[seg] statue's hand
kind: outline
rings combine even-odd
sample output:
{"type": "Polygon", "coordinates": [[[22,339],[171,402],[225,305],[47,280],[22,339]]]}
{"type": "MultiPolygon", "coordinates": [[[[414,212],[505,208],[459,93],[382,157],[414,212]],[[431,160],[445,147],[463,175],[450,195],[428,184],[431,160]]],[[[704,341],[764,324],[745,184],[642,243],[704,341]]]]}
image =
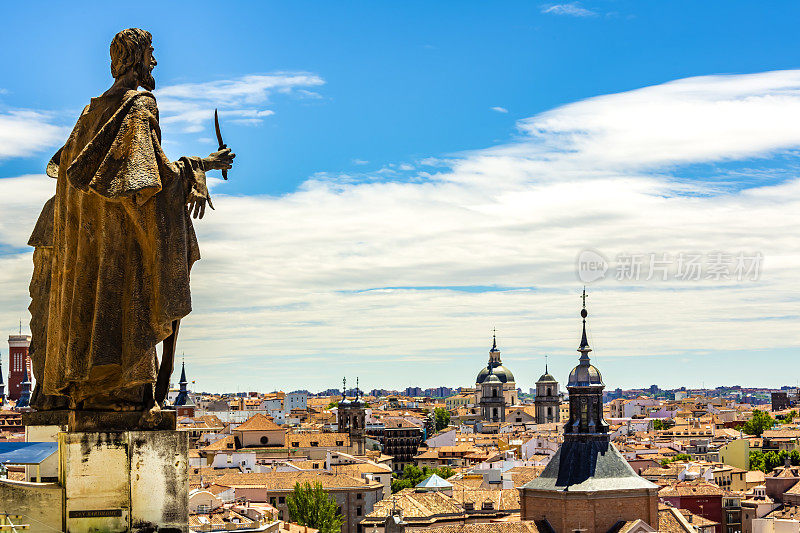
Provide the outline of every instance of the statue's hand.
{"type": "Polygon", "coordinates": [[[205,180],[204,175],[201,175],[200,179],[197,179],[192,182],[187,201],[189,211],[193,218],[198,218],[202,219],[204,217],[206,201],[211,209],[214,209],[205,180]]]}
{"type": "Polygon", "coordinates": [[[236,156],[235,153],[231,152],[230,148],[224,147],[223,148],[211,154],[207,157],[203,159],[203,166],[205,170],[226,170],[232,168],[233,160],[236,156]]]}

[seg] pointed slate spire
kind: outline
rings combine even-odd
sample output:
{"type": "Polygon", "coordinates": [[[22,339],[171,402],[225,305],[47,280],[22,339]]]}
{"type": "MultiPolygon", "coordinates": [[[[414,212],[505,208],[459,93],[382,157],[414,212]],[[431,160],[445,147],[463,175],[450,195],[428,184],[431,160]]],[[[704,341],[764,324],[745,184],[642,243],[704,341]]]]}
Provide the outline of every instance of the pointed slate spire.
{"type": "Polygon", "coordinates": [[[17,409],[23,408],[30,409],[31,383],[29,373],[27,367],[25,369],[25,376],[24,380],[21,384],[21,389],[20,396],[16,404],[17,409]]]}
{"type": "Polygon", "coordinates": [[[188,381],[186,378],[185,367],[185,360],[182,363],[182,369],[179,384],[179,392],[175,400],[174,405],[177,406],[182,406],[189,405],[191,401],[189,396],[187,387],[188,381]]]}
{"type": "Polygon", "coordinates": [[[586,308],[586,301],[587,295],[586,295],[585,286],[581,298],[582,298],[583,304],[580,314],[582,318],[582,335],[580,345],[577,351],[581,352],[581,362],[589,361],[588,353],[592,351],[587,340],[586,327],[586,318],[588,315],[586,308]]]}
{"type": "Polygon", "coordinates": [[[185,372],[185,362],[186,361],[182,362],[182,369],[179,383],[181,390],[181,391],[186,390],[186,386],[188,383],[185,372]]]}

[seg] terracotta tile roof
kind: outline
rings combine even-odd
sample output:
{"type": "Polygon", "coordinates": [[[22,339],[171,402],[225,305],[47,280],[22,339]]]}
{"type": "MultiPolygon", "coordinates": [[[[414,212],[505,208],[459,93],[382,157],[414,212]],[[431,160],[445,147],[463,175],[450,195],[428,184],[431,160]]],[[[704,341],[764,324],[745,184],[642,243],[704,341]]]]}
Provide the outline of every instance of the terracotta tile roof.
{"type": "Polygon", "coordinates": [[[318,447],[350,447],[350,439],[349,434],[345,433],[287,433],[286,438],[286,447],[291,448],[318,447]]]}
{"type": "Polygon", "coordinates": [[[695,533],[695,531],[690,525],[687,529],[687,521],[681,516],[679,516],[675,509],[668,506],[659,506],[658,517],[659,520],[658,529],[659,533],[695,533]]]}
{"type": "Polygon", "coordinates": [[[783,466],[773,469],[769,475],[769,477],[778,478],[800,478],[800,467],[796,466],[783,466]]]}
{"type": "Polygon", "coordinates": [[[762,433],[761,437],[764,439],[785,439],[783,438],[793,439],[800,438],[800,430],[781,429],[777,430],[767,430],[762,433]]]}
{"type": "Polygon", "coordinates": [[[438,451],[435,449],[430,449],[432,450],[427,450],[413,457],[416,460],[431,460],[438,459],[439,455],[438,451]]]}
{"type": "Polygon", "coordinates": [[[213,451],[234,450],[236,449],[235,437],[233,435],[229,435],[204,447],[199,449],[202,451],[209,452],[213,451]]]}
{"type": "Polygon", "coordinates": [[[346,474],[339,474],[303,472],[279,472],[257,473],[244,473],[232,472],[214,480],[216,485],[231,487],[262,487],[272,491],[288,492],[293,490],[296,483],[320,483],[324,489],[368,489],[383,488],[382,484],[374,482],[367,483],[362,479],[346,474]]]}
{"type": "Polygon", "coordinates": [[[471,502],[476,510],[480,510],[485,502],[492,502],[492,509],[496,511],[504,511],[515,512],[520,510],[519,490],[515,488],[511,489],[484,490],[480,489],[466,490],[462,491],[458,490],[453,491],[453,499],[458,502],[471,502]]]}
{"type": "Polygon", "coordinates": [[[459,516],[463,515],[463,507],[452,498],[441,492],[416,492],[412,489],[405,489],[388,498],[376,503],[372,512],[366,517],[381,522],[391,513],[393,505],[402,510],[404,520],[409,521],[432,520],[434,516],[448,515],[459,516]]]}
{"type": "Polygon", "coordinates": [[[515,467],[508,470],[505,474],[511,474],[514,487],[519,487],[525,484],[531,480],[539,476],[545,467],[540,466],[538,467],[515,467]]]}
{"type": "Polygon", "coordinates": [[[358,463],[346,465],[336,465],[331,467],[334,472],[352,475],[357,477],[363,474],[379,474],[392,473],[392,469],[386,465],[370,462],[368,463],[358,463]]]}
{"type": "Polygon", "coordinates": [[[711,520],[699,515],[693,513],[687,509],[678,509],[689,522],[694,526],[702,528],[702,527],[715,526],[720,524],[715,521],[711,520]]]}
{"type": "Polygon", "coordinates": [[[785,491],[784,494],[790,494],[795,495],[800,494],[800,482],[799,482],[795,484],[794,484],[791,488],[785,491]]]}
{"type": "Polygon", "coordinates": [[[720,487],[715,484],[702,481],[693,481],[689,482],[679,482],[661,489],[658,493],[659,497],[676,497],[707,496],[721,496],[725,493],[720,487]]]}
{"type": "Polygon", "coordinates": [[[425,533],[538,533],[539,531],[534,521],[516,521],[514,522],[496,522],[464,524],[453,524],[435,527],[429,527],[425,529],[425,533]]]}
{"type": "Polygon", "coordinates": [[[257,413],[249,418],[243,423],[234,429],[234,431],[271,431],[282,430],[282,428],[273,422],[271,419],[260,413],[257,413]]]}

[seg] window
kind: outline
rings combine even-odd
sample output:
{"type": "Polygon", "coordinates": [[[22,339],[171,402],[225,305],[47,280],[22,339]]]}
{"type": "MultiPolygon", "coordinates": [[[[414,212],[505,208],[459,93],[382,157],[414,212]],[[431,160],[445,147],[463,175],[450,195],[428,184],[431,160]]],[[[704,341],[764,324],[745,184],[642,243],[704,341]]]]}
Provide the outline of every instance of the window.
{"type": "Polygon", "coordinates": [[[293,441],[295,442],[292,442],[292,447],[299,447],[300,445],[301,444],[297,441],[293,441]]]}
{"type": "Polygon", "coordinates": [[[361,493],[357,493],[356,498],[358,500],[364,499],[363,498],[363,494],[361,493]]]}
{"type": "Polygon", "coordinates": [[[474,510],[474,506],[473,502],[464,502],[464,506],[465,510],[470,511],[474,510]]]}
{"type": "Polygon", "coordinates": [[[336,442],[336,446],[342,446],[344,445],[344,441],[339,440],[337,441],[336,442]]]}
{"type": "Polygon", "coordinates": [[[310,444],[311,447],[318,447],[319,443],[316,441],[312,441],[310,444]]]}
{"type": "Polygon", "coordinates": [[[356,515],[358,516],[362,516],[362,508],[361,506],[357,506],[356,511],[356,515]]]}
{"type": "Polygon", "coordinates": [[[278,502],[281,504],[284,504],[285,502],[286,501],[284,496],[282,496],[278,498],[278,502]]]}
{"type": "Polygon", "coordinates": [[[279,520],[283,520],[284,518],[284,513],[281,509],[278,513],[278,518],[279,520]]]}
{"type": "Polygon", "coordinates": [[[268,437],[264,436],[263,435],[260,439],[260,443],[263,445],[269,444],[268,443],[268,437]]]}
{"type": "Polygon", "coordinates": [[[269,499],[270,505],[274,506],[273,507],[277,505],[276,502],[276,498],[274,497],[270,497],[269,499]]]}

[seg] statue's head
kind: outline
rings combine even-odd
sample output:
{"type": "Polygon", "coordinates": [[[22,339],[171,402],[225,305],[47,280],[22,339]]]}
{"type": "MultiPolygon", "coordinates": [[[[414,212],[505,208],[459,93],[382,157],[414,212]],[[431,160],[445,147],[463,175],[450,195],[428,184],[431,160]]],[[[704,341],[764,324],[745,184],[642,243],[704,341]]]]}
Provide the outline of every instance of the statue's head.
{"type": "Polygon", "coordinates": [[[151,73],[157,62],[153,56],[152,37],[149,32],[138,28],[130,28],[121,31],[115,35],[110,45],[111,65],[112,76],[116,79],[129,75],[134,75],[138,85],[149,91],[155,90],[155,81],[151,73]]]}

